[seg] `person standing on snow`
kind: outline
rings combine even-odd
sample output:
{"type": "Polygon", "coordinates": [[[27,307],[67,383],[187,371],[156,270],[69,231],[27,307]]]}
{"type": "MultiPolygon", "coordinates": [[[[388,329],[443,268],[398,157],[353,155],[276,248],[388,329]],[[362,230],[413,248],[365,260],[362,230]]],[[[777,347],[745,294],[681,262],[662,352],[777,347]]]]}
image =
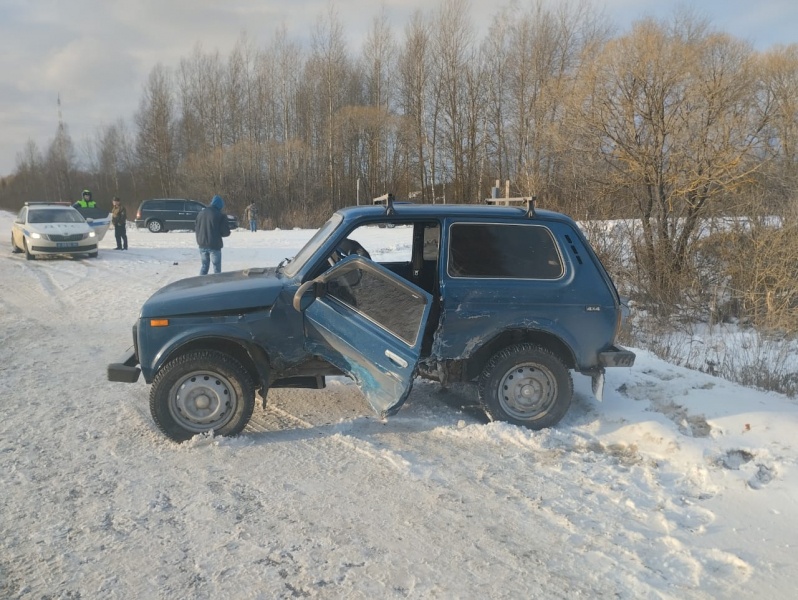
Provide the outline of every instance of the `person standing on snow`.
{"type": "Polygon", "coordinates": [[[195,224],[195,234],[200,253],[201,261],[200,275],[208,274],[210,263],[213,265],[214,273],[221,273],[221,250],[223,246],[222,238],[231,235],[227,216],[222,211],[225,202],[218,194],[212,198],[210,205],[202,210],[197,216],[195,224]]]}
{"type": "Polygon", "coordinates": [[[112,213],[111,221],[114,227],[114,231],[116,240],[116,250],[128,250],[128,243],[126,231],[126,209],[122,205],[119,197],[114,196],[112,200],[112,213]]]}
{"type": "Polygon", "coordinates": [[[75,208],[96,208],[96,202],[92,198],[92,194],[90,190],[84,188],[81,199],[76,202],[72,206],[75,208]]]}
{"type": "Polygon", "coordinates": [[[246,207],[244,215],[245,220],[249,222],[250,230],[252,232],[256,232],[257,230],[258,209],[254,202],[246,207]]]}

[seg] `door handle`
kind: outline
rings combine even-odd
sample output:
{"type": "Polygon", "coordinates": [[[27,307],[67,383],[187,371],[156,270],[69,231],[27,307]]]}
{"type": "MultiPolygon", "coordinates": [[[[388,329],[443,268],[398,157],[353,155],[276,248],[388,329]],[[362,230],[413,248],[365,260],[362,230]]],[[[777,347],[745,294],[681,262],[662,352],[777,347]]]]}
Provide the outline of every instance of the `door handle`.
{"type": "Polygon", "coordinates": [[[407,368],[408,364],[405,360],[393,352],[386,349],[385,352],[385,356],[392,362],[398,366],[402,368],[407,368]]]}

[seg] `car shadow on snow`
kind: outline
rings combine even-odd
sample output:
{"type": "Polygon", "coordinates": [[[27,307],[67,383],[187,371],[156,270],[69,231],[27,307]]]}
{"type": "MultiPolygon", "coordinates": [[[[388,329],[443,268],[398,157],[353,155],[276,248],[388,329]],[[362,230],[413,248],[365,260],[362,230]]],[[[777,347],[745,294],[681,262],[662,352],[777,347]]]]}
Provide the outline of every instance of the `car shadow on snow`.
{"type": "MultiPolygon", "coordinates": [[[[468,425],[485,425],[492,422],[480,405],[475,386],[461,383],[444,386],[434,382],[416,381],[413,390],[404,404],[395,415],[383,419],[375,414],[354,384],[333,385],[321,390],[270,390],[265,408],[259,400],[250,422],[241,435],[245,439],[259,443],[297,441],[340,434],[364,437],[396,432],[425,432],[441,427],[461,427],[464,423],[468,425]]],[[[564,431],[587,428],[601,418],[601,406],[591,393],[589,377],[575,377],[574,395],[569,411],[555,429],[564,431]]]]}
{"type": "Polygon", "coordinates": [[[471,425],[490,422],[467,389],[445,387],[429,382],[416,382],[413,390],[404,404],[395,415],[383,419],[373,412],[355,385],[334,385],[322,390],[269,390],[267,405],[257,404],[251,420],[240,437],[259,443],[295,441],[343,434],[358,437],[368,437],[389,432],[425,432],[441,427],[456,427],[464,420],[471,425]]]}

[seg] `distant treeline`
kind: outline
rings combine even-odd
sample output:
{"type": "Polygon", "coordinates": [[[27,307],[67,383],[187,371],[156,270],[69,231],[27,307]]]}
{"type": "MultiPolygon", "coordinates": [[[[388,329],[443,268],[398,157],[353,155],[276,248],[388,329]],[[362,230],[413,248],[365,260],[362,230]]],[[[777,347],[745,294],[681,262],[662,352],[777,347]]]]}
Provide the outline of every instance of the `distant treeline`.
{"type": "Polygon", "coordinates": [[[148,197],[190,197],[205,201],[218,192],[236,214],[253,201],[273,227],[317,227],[332,210],[390,192],[417,202],[482,202],[496,181],[509,182],[511,196],[537,195],[538,205],[562,211],[578,219],[633,218],[641,225],[633,240],[634,271],[620,274],[630,289],[673,304],[691,282],[703,238],[698,227],[704,219],[726,215],[778,215],[790,224],[798,175],[798,44],[759,52],[684,9],[665,20],[643,19],[620,37],[582,2],[499,11],[483,40],[475,38],[466,1],[444,0],[431,13],[416,13],[398,34],[390,29],[384,12],[377,15],[358,55],[349,54],[344,29],[332,7],[319,18],[307,48],[290,39],[285,29],[278,30],[267,47],[258,47],[243,35],[228,57],[198,48],[175,67],[153,66],[133,119],[98,128],[96,137],[79,156],[65,123],[60,124],[49,147],[40,150],[31,140],[19,153],[15,172],[0,181],[0,206],[15,211],[25,199],[74,199],[87,186],[102,203],[119,194],[131,210],[148,197]]]}

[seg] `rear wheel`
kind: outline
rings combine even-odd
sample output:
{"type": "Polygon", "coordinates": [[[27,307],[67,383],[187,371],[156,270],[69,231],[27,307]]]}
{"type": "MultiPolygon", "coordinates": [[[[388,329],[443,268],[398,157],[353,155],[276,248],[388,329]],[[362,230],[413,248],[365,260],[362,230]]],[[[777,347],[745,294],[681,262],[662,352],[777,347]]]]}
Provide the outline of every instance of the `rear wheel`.
{"type": "Polygon", "coordinates": [[[519,344],[505,348],[494,355],[485,367],[479,379],[479,396],[484,409],[490,418],[524,426],[535,430],[551,427],[561,420],[569,408],[573,393],[573,386],[570,372],[563,362],[548,350],[534,344],[519,344]]]}
{"type": "Polygon", "coordinates": [[[166,435],[177,442],[185,441],[197,434],[213,431],[217,435],[228,436],[240,433],[251,418],[254,407],[255,390],[253,380],[242,364],[230,355],[217,351],[194,351],[181,356],[167,363],[155,377],[150,394],[150,411],[155,422],[166,435]]]}
{"type": "Polygon", "coordinates": [[[163,231],[163,224],[158,220],[154,219],[148,222],[147,227],[149,231],[155,233],[163,231]]]}

